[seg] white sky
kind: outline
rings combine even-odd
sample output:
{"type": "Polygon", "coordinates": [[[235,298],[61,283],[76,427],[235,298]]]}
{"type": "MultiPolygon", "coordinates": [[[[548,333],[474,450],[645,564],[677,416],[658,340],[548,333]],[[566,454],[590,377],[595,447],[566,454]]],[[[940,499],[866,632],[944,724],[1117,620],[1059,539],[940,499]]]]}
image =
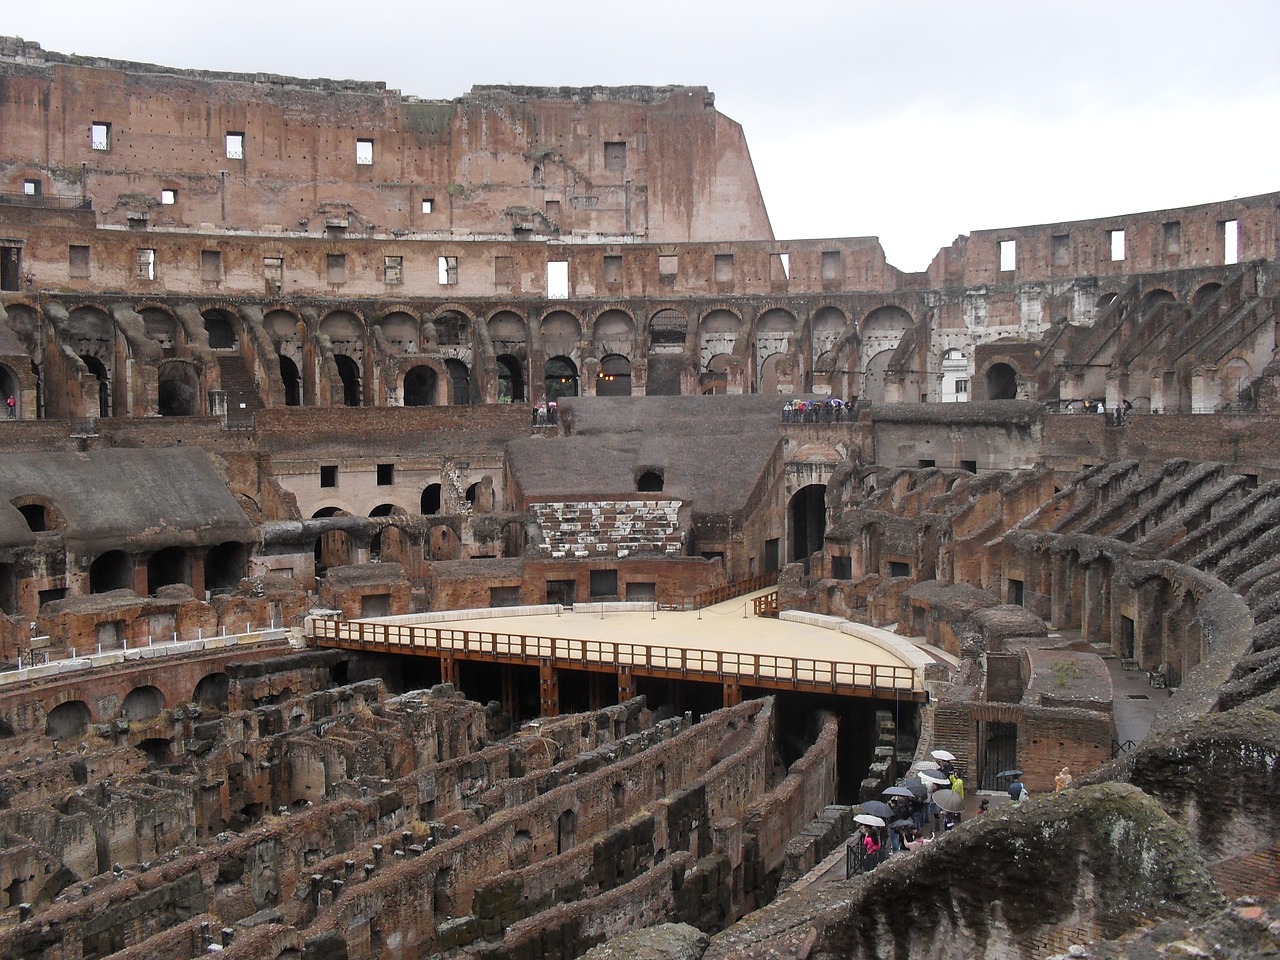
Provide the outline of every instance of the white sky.
{"type": "Polygon", "coordinates": [[[1275,0],[1073,0],[1051,4],[1030,0],[796,0],[790,4],[755,0],[496,0],[378,4],[356,0],[176,2],[47,0],[6,6],[0,32],[35,41],[50,50],[195,68],[383,81],[405,93],[436,99],[456,98],[475,84],[593,85],[682,84],[709,86],[718,108],[744,127],[776,236],[783,239],[847,236],[880,236],[891,263],[905,270],[923,270],[939,248],[971,230],[1089,218],[1188,205],[1280,190],[1280,3],[1275,0]]]}

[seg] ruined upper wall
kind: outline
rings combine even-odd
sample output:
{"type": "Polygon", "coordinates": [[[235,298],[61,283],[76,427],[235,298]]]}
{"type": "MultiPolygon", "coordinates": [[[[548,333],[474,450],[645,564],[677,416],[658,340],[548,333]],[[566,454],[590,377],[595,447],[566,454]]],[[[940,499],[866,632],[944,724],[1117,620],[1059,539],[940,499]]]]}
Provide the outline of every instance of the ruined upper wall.
{"type": "Polygon", "coordinates": [[[90,199],[101,223],[124,225],[144,212],[163,225],[199,229],[303,228],[319,235],[336,225],[385,231],[447,231],[456,235],[591,234],[674,242],[773,238],[741,126],[715,111],[713,96],[703,87],[552,88],[482,87],[453,101],[425,101],[373,83],[185,70],[50,53],[17,38],[2,38],[0,50],[0,192],[22,193],[25,180],[38,180],[42,196],[90,199]],[[238,150],[227,135],[242,137],[238,150]]]}

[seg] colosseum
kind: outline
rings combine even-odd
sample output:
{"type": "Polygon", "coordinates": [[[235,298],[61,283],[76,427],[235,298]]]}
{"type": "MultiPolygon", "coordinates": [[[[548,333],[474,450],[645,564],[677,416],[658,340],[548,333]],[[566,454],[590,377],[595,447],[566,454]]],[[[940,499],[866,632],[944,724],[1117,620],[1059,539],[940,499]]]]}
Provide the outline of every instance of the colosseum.
{"type": "Polygon", "coordinates": [[[475,88],[451,101],[429,101],[374,83],[208,72],[58,54],[17,38],[0,38],[0,793],[0,956],[17,960],[392,960],[473,960],[1263,956],[1280,952],[1280,291],[1280,193],[1083,221],[979,230],[943,246],[923,273],[895,269],[876,238],[775,239],[742,130],[702,87],[475,88]],[[958,823],[925,847],[856,865],[849,838],[884,790],[907,781],[945,750],[970,789],[958,823]],[[1007,802],[1015,769],[1031,800],[1007,802]]]}

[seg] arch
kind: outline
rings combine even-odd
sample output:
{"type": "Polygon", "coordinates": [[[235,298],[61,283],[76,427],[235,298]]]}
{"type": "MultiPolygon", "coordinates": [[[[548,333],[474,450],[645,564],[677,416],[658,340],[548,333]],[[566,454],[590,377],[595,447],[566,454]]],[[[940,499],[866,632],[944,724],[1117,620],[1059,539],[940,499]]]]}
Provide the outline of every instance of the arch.
{"type": "Polygon", "coordinates": [[[452,390],[452,405],[466,405],[471,402],[470,369],[467,364],[457,358],[447,358],[445,362],[445,367],[450,379],[452,390]]]}
{"type": "Polygon", "coordinates": [[[353,312],[346,310],[334,310],[325,316],[319,325],[319,332],[329,338],[336,351],[341,345],[352,344],[363,344],[365,330],[361,319],[353,312]]]}
{"type": "Polygon", "coordinates": [[[52,501],[43,496],[22,496],[9,501],[21,513],[31,532],[38,533],[66,529],[66,520],[62,513],[52,501]]]}
{"type": "Polygon", "coordinates": [[[151,719],[160,715],[165,706],[165,696],[159,688],[149,685],[134,687],[122,702],[121,716],[128,721],[141,721],[151,719]]]}
{"type": "Polygon", "coordinates": [[[361,405],[361,396],[362,388],[360,368],[356,361],[344,354],[335,354],[334,359],[343,387],[343,405],[349,407],[357,407],[361,405]]]}
{"type": "Polygon", "coordinates": [[[557,310],[549,313],[543,319],[540,326],[541,336],[544,349],[548,354],[570,355],[579,348],[582,337],[581,325],[577,317],[567,311],[557,310]]]}
{"type": "Polygon", "coordinates": [[[145,307],[136,311],[143,320],[144,335],[148,339],[159,344],[163,351],[171,351],[179,344],[180,328],[175,318],[167,310],[156,307],[145,307]]]}
{"type": "Polygon", "coordinates": [[[779,353],[773,353],[766,357],[760,367],[758,381],[758,392],[763,395],[774,395],[778,393],[778,367],[785,354],[779,353]]]}
{"type": "Polygon", "coordinates": [[[326,518],[340,516],[347,516],[351,515],[341,508],[336,506],[321,507],[312,513],[312,519],[326,518]]]}
{"type": "Polygon", "coordinates": [[[11,369],[5,363],[0,363],[0,402],[6,402],[8,397],[13,397],[16,405],[0,415],[19,418],[21,414],[19,407],[21,402],[21,392],[18,379],[11,369]]]}
{"type": "Polygon", "coordinates": [[[520,359],[510,354],[504,354],[496,357],[496,362],[498,378],[498,403],[522,403],[526,401],[524,370],[520,359]]]}
{"type": "Polygon", "coordinates": [[[477,481],[467,486],[465,493],[466,502],[474,506],[476,502],[481,484],[481,481],[477,481]]]}
{"type": "Polygon", "coordinates": [[[848,318],[842,310],[832,306],[824,306],[815,313],[812,324],[812,342],[814,355],[821,355],[832,349],[841,337],[848,325],[848,318]]]}
{"type": "Polygon", "coordinates": [[[46,719],[45,735],[54,740],[68,739],[83,735],[92,721],[92,715],[89,707],[83,700],[70,700],[58,705],[48,712],[46,719]]]}
{"type": "Polygon", "coordinates": [[[348,534],[341,530],[329,530],[322,533],[317,539],[313,550],[317,575],[330,568],[349,565],[352,561],[354,543],[348,534]]]}
{"type": "Polygon", "coordinates": [[[557,854],[567,853],[576,843],[577,814],[571,809],[566,809],[557,816],[556,823],[557,854]]]}
{"type": "Polygon", "coordinates": [[[84,354],[79,357],[84,362],[90,373],[98,382],[98,415],[105,418],[110,416],[111,396],[111,383],[110,376],[103,362],[94,355],[84,354]]]}
{"type": "Polygon", "coordinates": [[[198,414],[199,408],[200,385],[199,376],[193,364],[182,361],[173,361],[161,365],[158,374],[158,412],[162,417],[177,416],[193,416],[198,414]]]}
{"type": "Polygon", "coordinates": [[[451,527],[442,524],[432,528],[424,545],[424,554],[427,559],[437,561],[458,559],[461,552],[461,542],[457,534],[451,527]]]}
{"type": "Polygon", "coordinates": [[[398,511],[402,512],[395,504],[389,503],[383,503],[374,507],[368,514],[369,517],[386,517],[391,516],[398,511]]]}
{"type": "Polygon", "coordinates": [[[413,367],[405,374],[402,394],[404,406],[430,406],[439,404],[439,380],[436,370],[424,363],[413,367]]]}
{"type": "Polygon", "coordinates": [[[90,566],[89,575],[89,593],[96,594],[122,589],[133,589],[133,559],[123,551],[113,550],[102,554],[95,559],[90,566]]]}
{"type": "Polygon", "coordinates": [[[215,546],[206,553],[204,567],[204,578],[206,589],[213,590],[229,590],[238,588],[240,581],[247,576],[248,564],[248,553],[244,544],[228,540],[215,546]]]}
{"type": "Polygon", "coordinates": [[[1176,297],[1172,292],[1159,288],[1155,288],[1144,295],[1140,303],[1140,311],[1145,313],[1161,303],[1176,302],[1176,297]]]}
{"type": "Polygon", "coordinates": [[[861,389],[859,395],[862,400],[877,402],[884,401],[888,366],[894,354],[894,349],[884,349],[868,357],[866,368],[863,374],[861,389]]]}
{"type": "Polygon", "coordinates": [[[1192,297],[1191,303],[1193,311],[1198,311],[1202,309],[1216,296],[1222,288],[1222,284],[1215,282],[1210,282],[1203,285],[1196,290],[1192,297]]]}
{"type": "Polygon", "coordinates": [[[281,352],[278,356],[280,374],[284,390],[285,406],[300,406],[302,395],[302,379],[300,371],[293,360],[281,352]]]}
{"type": "Polygon", "coordinates": [[[215,308],[205,310],[201,312],[208,341],[209,347],[216,350],[223,349],[233,349],[237,346],[236,326],[232,317],[227,311],[215,308]]]}
{"type": "Polygon", "coordinates": [[[638,492],[661,492],[664,488],[664,472],[659,469],[646,469],[637,476],[636,486],[638,492]]]}
{"type": "Polygon", "coordinates": [[[421,494],[420,511],[422,515],[434,515],[440,512],[442,501],[442,487],[440,483],[433,483],[426,486],[421,494]]]}
{"type": "Polygon", "coordinates": [[[223,712],[228,709],[229,677],[225,672],[216,672],[205,676],[197,684],[192,695],[192,700],[203,708],[223,712]]]}
{"type": "Polygon", "coordinates": [[[418,353],[420,335],[418,318],[404,311],[392,311],[375,321],[374,326],[379,333],[381,341],[389,352],[399,354],[414,354],[418,353]]]}
{"type": "Polygon", "coordinates": [[[149,558],[147,564],[148,592],[153,595],[163,586],[190,582],[190,569],[189,558],[185,548],[178,546],[171,546],[153,553],[149,558]]]}
{"type": "Polygon", "coordinates": [[[717,354],[709,360],[703,382],[703,394],[726,394],[728,380],[732,358],[731,354],[717,354]]]}
{"type": "Polygon", "coordinates": [[[486,327],[489,337],[495,348],[495,352],[508,353],[516,352],[522,348],[526,339],[526,326],[524,320],[517,314],[509,310],[502,310],[495,313],[488,321],[486,327]]]}
{"type": "Polygon", "coordinates": [[[544,368],[544,388],[546,401],[550,402],[557,401],[564,397],[578,397],[578,371],[576,365],[566,356],[555,356],[546,361],[544,368]]]}
{"type": "Polygon", "coordinates": [[[1247,359],[1237,357],[1229,360],[1222,367],[1221,379],[1224,403],[1248,409],[1256,409],[1257,397],[1252,385],[1254,377],[1251,365],[1247,359]]]}
{"type": "Polygon", "coordinates": [[[826,484],[810,484],[803,487],[792,496],[789,505],[789,516],[791,528],[792,561],[807,563],[809,557],[822,548],[826,530],[826,484]]]}
{"type": "Polygon", "coordinates": [[[635,324],[633,318],[624,311],[617,309],[605,310],[594,322],[592,332],[592,341],[598,354],[617,353],[630,357],[634,348],[635,334],[635,324]]]}
{"type": "Polygon", "coordinates": [[[441,346],[471,346],[471,320],[467,315],[457,310],[446,310],[435,317],[432,323],[436,336],[436,342],[441,346]]]}
{"type": "Polygon", "coordinates": [[[658,310],[650,320],[649,329],[650,352],[682,352],[686,343],[688,331],[688,320],[682,312],[669,308],[658,310]]]}
{"type": "Polygon", "coordinates": [[[617,354],[609,354],[602,358],[595,391],[597,396],[631,396],[631,367],[627,357],[617,354]]]}
{"type": "Polygon", "coordinates": [[[1102,293],[1097,299],[1095,306],[1101,311],[1105,311],[1105,308],[1109,307],[1113,301],[1117,300],[1117,294],[1113,292],[1102,293]]]}
{"type": "Polygon", "coordinates": [[[1000,400],[1017,399],[1017,374],[1013,367],[1006,363],[995,363],[987,369],[986,374],[987,399],[992,400],[1000,400]]]}
{"type": "Polygon", "coordinates": [[[266,313],[263,320],[264,326],[272,340],[278,345],[282,343],[296,341],[305,334],[306,325],[299,317],[287,310],[281,309],[275,309],[266,313]]]}

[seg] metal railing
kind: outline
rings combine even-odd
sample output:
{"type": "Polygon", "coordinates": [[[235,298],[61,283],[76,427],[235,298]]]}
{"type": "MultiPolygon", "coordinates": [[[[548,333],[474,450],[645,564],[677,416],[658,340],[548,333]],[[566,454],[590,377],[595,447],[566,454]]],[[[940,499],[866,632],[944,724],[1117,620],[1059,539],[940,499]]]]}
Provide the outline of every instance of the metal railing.
{"type": "Polygon", "coordinates": [[[498,661],[525,662],[550,661],[560,667],[620,666],[679,677],[738,681],[749,679],[773,687],[895,693],[916,691],[916,670],[900,665],[870,664],[782,655],[740,652],[472,630],[416,624],[401,624],[314,618],[313,637],[320,646],[333,645],[386,652],[452,654],[498,661]]]}
{"type": "Polygon", "coordinates": [[[92,210],[92,202],[89,198],[40,195],[33,195],[21,193],[0,192],[0,205],[22,206],[52,209],[79,210],[92,210]]]}

